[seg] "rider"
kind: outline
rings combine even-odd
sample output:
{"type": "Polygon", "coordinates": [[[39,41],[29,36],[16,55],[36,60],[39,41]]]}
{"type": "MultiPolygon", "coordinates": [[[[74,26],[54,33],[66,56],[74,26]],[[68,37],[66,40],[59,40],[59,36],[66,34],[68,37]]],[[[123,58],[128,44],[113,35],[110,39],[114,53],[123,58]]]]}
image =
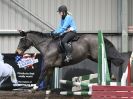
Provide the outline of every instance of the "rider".
{"type": "Polygon", "coordinates": [[[72,59],[71,52],[69,49],[69,47],[67,43],[69,42],[75,37],[77,29],[76,28],[76,27],[73,17],[68,13],[67,8],[65,5],[61,5],[58,9],[59,14],[61,17],[60,24],[58,28],[52,33],[55,35],[62,36],[63,37],[61,42],[64,47],[65,53],[66,53],[66,57],[65,62],[68,62],[72,59]]]}

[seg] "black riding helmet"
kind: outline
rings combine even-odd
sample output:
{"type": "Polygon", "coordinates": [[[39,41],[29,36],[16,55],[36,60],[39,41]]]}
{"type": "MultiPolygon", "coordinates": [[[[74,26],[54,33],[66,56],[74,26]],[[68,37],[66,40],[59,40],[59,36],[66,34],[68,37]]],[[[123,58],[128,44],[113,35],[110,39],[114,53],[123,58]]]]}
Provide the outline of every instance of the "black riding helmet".
{"type": "Polygon", "coordinates": [[[58,9],[57,13],[58,12],[67,12],[67,7],[65,5],[61,5],[58,9]]]}
{"type": "Polygon", "coordinates": [[[64,20],[67,14],[67,7],[64,5],[62,5],[59,7],[57,12],[60,12],[58,13],[63,12],[62,20],[63,18],[64,20]]]}

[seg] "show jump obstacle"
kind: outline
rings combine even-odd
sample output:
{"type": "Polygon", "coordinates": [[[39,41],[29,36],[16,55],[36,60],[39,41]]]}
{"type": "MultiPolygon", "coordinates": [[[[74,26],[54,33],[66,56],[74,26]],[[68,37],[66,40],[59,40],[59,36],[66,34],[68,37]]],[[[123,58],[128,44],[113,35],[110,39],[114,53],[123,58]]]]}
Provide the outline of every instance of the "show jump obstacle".
{"type": "Polygon", "coordinates": [[[111,82],[110,76],[109,73],[108,65],[106,55],[105,47],[103,38],[103,34],[100,30],[98,33],[98,42],[99,46],[98,51],[98,73],[94,74],[87,75],[78,77],[75,77],[71,80],[73,81],[61,80],[60,79],[60,83],[63,84],[69,84],[73,85],[72,91],[61,91],[60,94],[63,95],[89,95],[87,96],[92,98],[90,99],[128,99],[132,98],[133,99],[133,87],[131,86],[129,86],[131,82],[130,76],[131,78],[130,70],[130,66],[133,58],[133,52],[132,54],[126,70],[122,77],[121,82],[111,82]]]}

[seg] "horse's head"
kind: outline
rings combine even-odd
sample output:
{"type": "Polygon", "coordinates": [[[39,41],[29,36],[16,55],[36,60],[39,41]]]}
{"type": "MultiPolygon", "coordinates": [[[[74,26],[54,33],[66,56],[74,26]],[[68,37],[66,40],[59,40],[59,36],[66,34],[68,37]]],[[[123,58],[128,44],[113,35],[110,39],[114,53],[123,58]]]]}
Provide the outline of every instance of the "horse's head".
{"type": "Polygon", "coordinates": [[[16,52],[17,53],[22,55],[24,52],[32,46],[32,42],[27,38],[27,33],[23,31],[19,30],[20,36],[22,36],[22,37],[19,42],[16,52]]]}

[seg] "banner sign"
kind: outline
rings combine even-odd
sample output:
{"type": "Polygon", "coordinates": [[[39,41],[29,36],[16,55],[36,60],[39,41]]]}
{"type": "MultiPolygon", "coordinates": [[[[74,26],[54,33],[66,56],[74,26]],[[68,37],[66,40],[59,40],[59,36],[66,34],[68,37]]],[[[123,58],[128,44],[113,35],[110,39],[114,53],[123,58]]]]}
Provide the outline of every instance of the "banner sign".
{"type": "Polygon", "coordinates": [[[17,56],[15,57],[15,61],[16,61],[18,66],[20,67],[18,68],[25,68],[25,69],[29,67],[30,67],[34,68],[33,64],[38,63],[38,59],[34,59],[36,58],[36,53],[32,56],[28,54],[26,54],[22,56],[17,56]]]}
{"type": "Polygon", "coordinates": [[[33,65],[33,64],[38,62],[38,59],[28,58],[26,59],[21,59],[20,62],[19,60],[17,65],[20,67],[18,68],[26,68],[28,66],[33,65]]]}
{"type": "MultiPolygon", "coordinates": [[[[31,86],[32,86],[37,83],[37,81],[39,77],[41,71],[42,59],[41,55],[39,54],[38,53],[35,57],[31,57],[32,56],[34,56],[34,54],[30,54],[30,57],[28,56],[25,56],[20,58],[19,61],[16,62],[15,60],[16,56],[15,54],[3,54],[4,56],[4,62],[10,64],[14,69],[15,70],[18,82],[18,85],[31,86]]],[[[6,85],[11,83],[11,82],[9,83],[9,79],[8,82],[5,82],[1,85],[5,86],[4,85],[8,86],[6,85]]]]}

